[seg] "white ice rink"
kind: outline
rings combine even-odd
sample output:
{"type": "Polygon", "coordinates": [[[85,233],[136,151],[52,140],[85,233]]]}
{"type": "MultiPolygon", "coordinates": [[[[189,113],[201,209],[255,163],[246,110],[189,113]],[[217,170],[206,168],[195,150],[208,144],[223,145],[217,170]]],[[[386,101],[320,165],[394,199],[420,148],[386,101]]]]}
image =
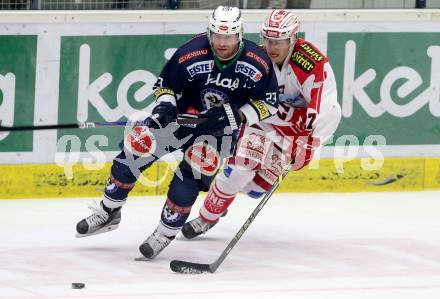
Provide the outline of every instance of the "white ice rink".
{"type": "MultiPolygon", "coordinates": [[[[80,239],[74,237],[75,223],[90,213],[86,206],[92,199],[0,200],[0,299],[47,298],[123,299],[152,298],[279,298],[330,299],[334,298],[365,299],[381,298],[412,299],[440,298],[440,192],[412,192],[404,193],[302,194],[275,195],[269,202],[215,274],[189,275],[173,273],[169,268],[169,261],[175,258],[198,262],[211,262],[216,259],[259,201],[242,196],[236,200],[225,218],[205,236],[194,241],[176,240],[153,262],[134,262],[134,257],[138,256],[138,246],[154,229],[158,221],[164,198],[131,198],[124,207],[120,229],[113,232],[80,239]],[[71,289],[71,282],[82,282],[86,284],[85,289],[71,289]]],[[[191,219],[197,214],[200,198],[192,212],[191,219]]]]}

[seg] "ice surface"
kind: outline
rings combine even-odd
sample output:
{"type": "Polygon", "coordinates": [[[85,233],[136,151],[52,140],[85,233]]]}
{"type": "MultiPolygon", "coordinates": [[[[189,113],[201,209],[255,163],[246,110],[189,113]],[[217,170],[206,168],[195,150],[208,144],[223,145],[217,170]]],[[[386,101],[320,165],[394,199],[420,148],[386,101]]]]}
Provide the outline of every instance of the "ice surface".
{"type": "MultiPolygon", "coordinates": [[[[241,195],[232,205],[227,216],[209,233],[195,240],[188,241],[178,237],[155,261],[135,262],[139,244],[153,231],[159,220],[164,197],[130,198],[123,210],[121,228],[112,232],[85,238],[74,238],[76,222],[89,214],[87,207],[90,199],[0,200],[0,299],[45,298],[112,298],[116,299],[153,298],[255,298],[353,299],[392,298],[440,298],[440,192],[410,192],[406,193],[296,194],[275,194],[215,274],[192,275],[176,274],[169,269],[169,262],[173,259],[209,263],[215,260],[259,201],[241,195]],[[71,282],[85,282],[85,289],[71,289],[71,282]]],[[[191,219],[197,215],[202,200],[200,197],[192,211],[191,219]]]]}

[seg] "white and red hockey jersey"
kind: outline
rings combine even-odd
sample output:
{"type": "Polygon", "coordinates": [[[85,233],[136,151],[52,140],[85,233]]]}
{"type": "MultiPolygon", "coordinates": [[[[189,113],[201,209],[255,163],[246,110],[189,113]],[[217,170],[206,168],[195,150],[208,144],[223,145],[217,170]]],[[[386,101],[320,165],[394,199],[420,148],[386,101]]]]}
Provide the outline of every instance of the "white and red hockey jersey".
{"type": "Polygon", "coordinates": [[[280,94],[279,98],[280,102],[277,114],[257,125],[266,131],[271,129],[266,126],[270,124],[280,135],[294,138],[296,143],[291,150],[293,154],[298,156],[298,146],[301,146],[301,150],[307,150],[304,160],[293,169],[299,169],[307,165],[312,157],[314,149],[326,141],[335,131],[341,119],[341,109],[337,99],[337,90],[335,76],[326,56],[319,51],[314,45],[302,39],[298,39],[285,62],[281,68],[275,65],[274,69],[278,82],[280,94]]]}
{"type": "Polygon", "coordinates": [[[253,182],[265,190],[269,189],[290,161],[292,170],[298,170],[308,165],[313,156],[314,151],[330,137],[336,130],[341,118],[341,109],[337,99],[337,92],[335,76],[326,56],[321,53],[314,45],[299,38],[281,68],[274,64],[274,69],[278,82],[280,94],[279,98],[280,102],[277,114],[257,124],[242,129],[241,134],[234,157],[229,160],[230,165],[249,167],[257,171],[253,182]]]}
{"type": "Polygon", "coordinates": [[[337,93],[336,82],[333,71],[326,57],[310,43],[298,38],[294,46],[290,55],[290,59],[286,59],[281,69],[276,66],[274,68],[278,82],[280,93],[280,103],[278,111],[276,115],[263,122],[273,124],[275,129],[283,131],[287,135],[311,135],[316,138],[319,138],[322,142],[334,133],[340,120],[340,107],[337,101],[337,93]]]}

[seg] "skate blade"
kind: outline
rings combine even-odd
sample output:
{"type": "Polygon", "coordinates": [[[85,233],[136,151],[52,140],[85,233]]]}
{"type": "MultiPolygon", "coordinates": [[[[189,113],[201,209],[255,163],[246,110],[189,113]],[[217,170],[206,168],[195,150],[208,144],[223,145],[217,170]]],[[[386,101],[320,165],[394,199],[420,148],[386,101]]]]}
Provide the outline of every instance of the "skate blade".
{"type": "Polygon", "coordinates": [[[189,240],[180,232],[176,235],[175,240],[185,240],[183,241],[189,240]]]}
{"type": "Polygon", "coordinates": [[[154,259],[147,258],[143,256],[138,256],[140,257],[136,257],[135,256],[134,261],[148,261],[146,262],[151,261],[154,259]]]}
{"type": "Polygon", "coordinates": [[[113,225],[111,225],[100,229],[92,233],[86,234],[80,234],[78,233],[74,236],[77,238],[87,237],[90,236],[107,232],[112,231],[117,229],[119,225],[117,224],[113,225]]]}

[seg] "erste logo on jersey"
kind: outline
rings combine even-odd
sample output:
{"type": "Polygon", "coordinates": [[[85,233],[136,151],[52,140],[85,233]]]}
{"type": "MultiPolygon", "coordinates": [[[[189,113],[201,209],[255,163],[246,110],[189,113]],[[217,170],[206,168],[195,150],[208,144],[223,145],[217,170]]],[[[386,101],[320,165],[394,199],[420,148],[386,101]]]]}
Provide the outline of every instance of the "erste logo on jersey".
{"type": "Polygon", "coordinates": [[[215,106],[219,106],[229,101],[227,95],[222,92],[215,89],[209,88],[207,88],[201,92],[202,103],[204,107],[204,109],[209,109],[215,106]]]}
{"type": "Polygon", "coordinates": [[[216,149],[209,144],[197,143],[190,147],[185,153],[184,157],[187,163],[195,170],[205,175],[210,176],[214,175],[220,165],[220,156],[216,149]]]}
{"type": "Polygon", "coordinates": [[[207,60],[209,61],[204,61],[196,62],[192,64],[186,68],[190,76],[193,77],[198,74],[208,73],[212,72],[214,64],[214,60],[207,60]]]}
{"type": "Polygon", "coordinates": [[[241,73],[250,78],[252,81],[257,82],[261,79],[262,75],[262,73],[256,68],[252,65],[246,62],[242,61],[238,61],[236,65],[235,72],[237,73],[241,73]]]}

